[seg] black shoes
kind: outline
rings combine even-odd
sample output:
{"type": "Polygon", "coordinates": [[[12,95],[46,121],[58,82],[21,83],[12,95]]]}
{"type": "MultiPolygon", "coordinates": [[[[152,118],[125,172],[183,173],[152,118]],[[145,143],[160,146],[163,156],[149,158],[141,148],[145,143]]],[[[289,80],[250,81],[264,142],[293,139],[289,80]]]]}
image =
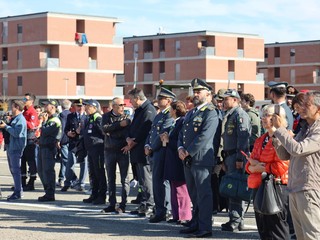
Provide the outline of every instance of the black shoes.
{"type": "Polygon", "coordinates": [[[115,212],[115,210],[116,210],[114,206],[109,206],[101,210],[102,213],[106,213],[115,212]]]}
{"type": "Polygon", "coordinates": [[[99,198],[94,199],[92,202],[92,204],[97,205],[101,205],[106,203],[106,202],[105,198],[97,197],[99,198]]]}
{"type": "Polygon", "coordinates": [[[92,202],[96,199],[92,196],[88,197],[90,198],[84,199],[83,198],[83,203],[94,203],[92,202]]]}
{"type": "Polygon", "coordinates": [[[204,238],[211,237],[212,235],[212,231],[199,231],[201,230],[197,231],[188,235],[187,238],[204,238]]]}
{"type": "Polygon", "coordinates": [[[186,228],[180,230],[179,233],[184,234],[189,234],[194,233],[198,231],[198,227],[194,226],[186,228]]]}
{"type": "Polygon", "coordinates": [[[240,223],[234,222],[230,222],[229,220],[229,222],[222,224],[221,225],[221,230],[224,231],[235,232],[240,231],[244,231],[244,223],[242,220],[240,223]]]}
{"type": "Polygon", "coordinates": [[[149,222],[150,223],[157,223],[162,221],[166,221],[166,215],[154,215],[150,217],[149,222]]]}
{"type": "Polygon", "coordinates": [[[39,203],[40,202],[44,202],[55,201],[55,197],[53,196],[49,196],[45,195],[43,196],[38,198],[39,203]]]}
{"type": "Polygon", "coordinates": [[[11,201],[20,200],[21,198],[21,196],[19,196],[13,193],[13,194],[7,197],[7,201],[11,201]]]}
{"type": "Polygon", "coordinates": [[[63,186],[60,191],[63,192],[64,192],[68,191],[69,187],[70,186],[63,186]]]}
{"type": "Polygon", "coordinates": [[[137,209],[130,212],[130,214],[137,215],[140,217],[147,217],[152,215],[153,213],[153,207],[151,206],[147,206],[143,204],[144,205],[140,205],[137,209]]]}

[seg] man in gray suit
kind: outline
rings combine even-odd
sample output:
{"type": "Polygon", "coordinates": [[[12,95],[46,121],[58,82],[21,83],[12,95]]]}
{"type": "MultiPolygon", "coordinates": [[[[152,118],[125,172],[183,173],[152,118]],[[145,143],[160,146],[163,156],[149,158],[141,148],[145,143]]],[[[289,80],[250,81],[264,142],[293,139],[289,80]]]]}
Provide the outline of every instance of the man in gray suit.
{"type": "Polygon", "coordinates": [[[205,81],[196,78],[192,80],[191,84],[193,88],[194,96],[193,101],[195,108],[189,111],[185,118],[185,120],[178,139],[178,149],[179,157],[184,163],[185,176],[189,194],[193,205],[193,215],[191,223],[189,227],[181,230],[180,233],[184,233],[191,234],[187,237],[196,237],[194,238],[208,237],[212,236],[212,202],[211,179],[211,172],[214,165],[214,152],[213,139],[219,123],[217,112],[212,104],[207,101],[210,95],[211,87],[205,81]]]}
{"type": "Polygon", "coordinates": [[[176,97],[174,93],[169,90],[162,87],[157,97],[159,107],[160,111],[156,116],[153,121],[149,134],[146,141],[145,148],[145,154],[150,157],[150,161],[152,166],[152,181],[154,198],[155,206],[155,214],[150,218],[149,223],[155,223],[166,220],[167,208],[165,198],[170,196],[169,185],[167,181],[164,181],[164,167],[166,148],[164,148],[160,139],[160,135],[164,132],[168,132],[174,121],[170,114],[170,106],[174,98],[176,97]]]}

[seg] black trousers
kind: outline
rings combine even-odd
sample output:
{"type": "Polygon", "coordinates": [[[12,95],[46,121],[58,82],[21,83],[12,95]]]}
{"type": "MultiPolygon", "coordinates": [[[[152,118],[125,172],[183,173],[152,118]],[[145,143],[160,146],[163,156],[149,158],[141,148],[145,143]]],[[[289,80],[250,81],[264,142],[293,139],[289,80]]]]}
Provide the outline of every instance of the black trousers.
{"type": "Polygon", "coordinates": [[[37,173],[36,161],[36,157],[35,153],[36,145],[34,144],[28,144],[25,148],[23,154],[21,158],[21,176],[23,177],[27,177],[27,164],[28,162],[30,176],[35,177],[36,177],[37,173]]]}
{"type": "MultiPolygon", "coordinates": [[[[255,216],[258,230],[260,237],[263,240],[271,240],[290,239],[289,229],[289,225],[287,221],[288,215],[288,193],[285,185],[276,185],[276,189],[280,196],[284,204],[284,210],[281,212],[277,214],[273,215],[265,215],[255,212],[255,216]]],[[[257,190],[255,188],[254,193],[254,197],[257,190]]]]}
{"type": "Polygon", "coordinates": [[[107,185],[106,178],[104,163],[104,147],[102,143],[101,145],[97,145],[88,150],[88,155],[89,173],[89,177],[91,181],[92,187],[92,195],[93,199],[95,199],[100,198],[105,200],[106,198],[107,185]]]}

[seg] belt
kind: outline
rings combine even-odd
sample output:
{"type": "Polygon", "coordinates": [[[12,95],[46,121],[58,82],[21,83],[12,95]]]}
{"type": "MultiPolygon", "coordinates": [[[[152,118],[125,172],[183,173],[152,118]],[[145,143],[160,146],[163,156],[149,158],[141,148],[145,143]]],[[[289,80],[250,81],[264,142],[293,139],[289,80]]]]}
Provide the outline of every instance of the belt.
{"type": "Polygon", "coordinates": [[[224,159],[236,153],[238,151],[235,149],[231,149],[233,150],[222,150],[221,155],[223,159],[224,159]]]}

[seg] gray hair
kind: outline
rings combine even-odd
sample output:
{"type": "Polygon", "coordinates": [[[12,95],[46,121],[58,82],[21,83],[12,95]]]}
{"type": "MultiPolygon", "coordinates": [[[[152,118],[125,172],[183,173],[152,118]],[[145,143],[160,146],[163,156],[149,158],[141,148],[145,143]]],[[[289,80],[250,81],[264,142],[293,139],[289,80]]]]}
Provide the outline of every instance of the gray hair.
{"type": "Polygon", "coordinates": [[[70,103],[72,102],[67,99],[64,99],[62,102],[61,106],[63,111],[64,110],[70,109],[72,103],[70,103]]]}
{"type": "Polygon", "coordinates": [[[120,99],[122,100],[122,98],[118,97],[116,97],[112,99],[112,105],[116,105],[118,103],[116,101],[120,99]]]}
{"type": "Polygon", "coordinates": [[[144,101],[142,100],[146,100],[145,94],[144,93],[142,89],[135,88],[131,90],[128,93],[128,95],[132,96],[134,98],[139,98],[137,99],[144,101]]]}
{"type": "Polygon", "coordinates": [[[320,107],[320,91],[310,91],[312,92],[307,92],[306,95],[306,97],[311,97],[313,98],[313,102],[315,106],[320,107]]]}
{"type": "MultiPolygon", "coordinates": [[[[266,114],[271,115],[273,115],[275,112],[275,108],[276,104],[271,104],[264,106],[262,109],[262,115],[266,114]]],[[[283,121],[285,127],[289,126],[288,125],[288,122],[286,117],[286,113],[284,108],[280,106],[280,110],[279,115],[282,120],[282,123],[283,121]]]]}

